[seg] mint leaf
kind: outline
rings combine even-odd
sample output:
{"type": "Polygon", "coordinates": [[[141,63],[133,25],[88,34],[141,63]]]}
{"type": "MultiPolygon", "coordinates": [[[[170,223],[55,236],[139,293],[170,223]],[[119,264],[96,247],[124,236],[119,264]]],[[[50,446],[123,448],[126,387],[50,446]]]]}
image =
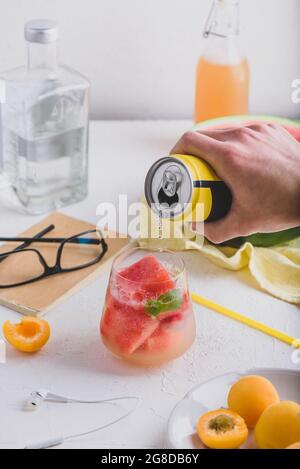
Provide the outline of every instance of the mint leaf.
{"type": "Polygon", "coordinates": [[[175,289],[159,296],[156,300],[148,300],[145,307],[145,313],[154,318],[158,316],[159,314],[164,312],[176,310],[181,307],[183,301],[179,289],[175,289]]]}

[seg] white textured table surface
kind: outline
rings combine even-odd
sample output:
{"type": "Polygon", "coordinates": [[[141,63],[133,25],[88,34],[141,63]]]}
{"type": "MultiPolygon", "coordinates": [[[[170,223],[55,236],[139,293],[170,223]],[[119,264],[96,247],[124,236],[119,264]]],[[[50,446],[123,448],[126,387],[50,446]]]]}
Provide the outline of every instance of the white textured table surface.
{"type": "MultiPolygon", "coordinates": [[[[7,364],[0,364],[0,447],[22,447],[26,443],[62,434],[77,433],[100,425],[116,415],[116,408],[46,404],[39,412],[29,413],[22,409],[23,401],[31,390],[40,388],[88,399],[125,395],[138,395],[142,400],[137,412],[126,420],[97,434],[64,443],[64,448],[149,448],[162,447],[169,413],[178,400],[197,383],[224,372],[259,367],[298,368],[291,360],[292,348],[208,310],[195,306],[197,322],[197,339],[191,350],[183,357],[160,369],[150,370],[134,369],[111,357],[99,339],[99,322],[109,272],[49,313],[47,317],[51,325],[52,337],[46,347],[37,355],[24,355],[7,346],[7,364]]],[[[119,193],[128,194],[130,202],[138,199],[143,188],[144,176],[151,163],[168,153],[175,141],[190,126],[190,122],[93,122],[91,126],[90,149],[90,185],[89,196],[84,202],[64,209],[65,213],[93,222],[97,222],[96,207],[100,201],[116,202],[119,193]]],[[[183,254],[188,267],[190,288],[205,296],[294,336],[300,336],[300,309],[275,299],[260,290],[246,272],[232,273],[216,267],[198,253],[191,252],[183,254]]],[[[9,208],[0,201],[0,234],[9,236],[18,233],[42,217],[30,217],[9,208]]],[[[0,306],[0,326],[6,319],[19,320],[18,314],[0,306]]]]}

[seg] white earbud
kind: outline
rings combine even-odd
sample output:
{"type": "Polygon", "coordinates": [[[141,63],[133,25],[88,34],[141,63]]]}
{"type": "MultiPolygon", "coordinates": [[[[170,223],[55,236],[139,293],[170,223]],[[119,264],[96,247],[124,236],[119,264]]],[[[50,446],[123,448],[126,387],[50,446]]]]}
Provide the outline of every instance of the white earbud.
{"type": "Polygon", "coordinates": [[[48,391],[42,389],[38,391],[33,391],[30,395],[26,402],[26,408],[29,410],[36,410],[46,398],[48,394],[48,391]]]}
{"type": "Polygon", "coordinates": [[[97,432],[101,430],[109,427],[126,418],[135,411],[139,403],[139,398],[134,396],[127,396],[102,400],[90,400],[90,401],[71,398],[50,392],[44,389],[40,389],[40,390],[32,392],[26,402],[26,408],[30,410],[35,410],[39,408],[44,401],[66,403],[98,404],[108,403],[115,404],[120,401],[131,400],[135,402],[135,406],[130,410],[126,412],[118,418],[108,423],[85,432],[71,435],[55,437],[55,438],[49,440],[31,444],[26,446],[26,449],[37,449],[46,448],[59,445],[67,440],[80,437],[97,432]]]}
{"type": "Polygon", "coordinates": [[[26,408],[29,410],[37,410],[45,400],[50,401],[61,402],[66,403],[71,401],[71,400],[64,396],[54,394],[44,389],[40,389],[40,390],[32,392],[26,402],[26,408]]]}

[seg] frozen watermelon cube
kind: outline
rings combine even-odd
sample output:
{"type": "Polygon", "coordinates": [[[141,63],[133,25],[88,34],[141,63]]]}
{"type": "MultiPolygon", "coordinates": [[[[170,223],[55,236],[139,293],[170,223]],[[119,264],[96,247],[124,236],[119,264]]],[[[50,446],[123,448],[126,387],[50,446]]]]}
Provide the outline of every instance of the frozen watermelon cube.
{"type": "Polygon", "coordinates": [[[106,308],[103,315],[101,323],[101,332],[104,338],[108,340],[118,350],[123,354],[130,355],[140,347],[153,333],[159,327],[159,322],[146,315],[142,306],[136,307],[121,302],[108,293],[106,303],[106,308]]]}
{"type": "Polygon", "coordinates": [[[162,294],[167,292],[175,287],[175,284],[166,268],[160,263],[154,255],[147,255],[140,260],[128,267],[120,271],[119,273],[122,278],[128,280],[127,285],[130,286],[131,281],[138,285],[136,289],[139,296],[140,297],[142,291],[146,298],[155,298],[162,294]]]}

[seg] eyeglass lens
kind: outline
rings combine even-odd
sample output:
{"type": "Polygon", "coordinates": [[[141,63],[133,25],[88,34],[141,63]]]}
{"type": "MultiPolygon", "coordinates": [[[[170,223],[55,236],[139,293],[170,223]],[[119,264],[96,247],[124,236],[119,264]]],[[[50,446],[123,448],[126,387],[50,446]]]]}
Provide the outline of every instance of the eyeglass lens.
{"type": "Polygon", "coordinates": [[[0,286],[3,287],[20,284],[29,281],[34,280],[42,276],[44,272],[44,267],[41,263],[38,255],[36,252],[29,250],[19,251],[13,252],[8,255],[4,259],[0,257],[0,286]]]}
{"type": "Polygon", "coordinates": [[[93,232],[72,238],[72,240],[77,240],[77,243],[68,242],[64,244],[61,257],[61,268],[66,270],[85,266],[96,261],[101,255],[103,250],[101,242],[101,236],[98,231],[93,232]],[[88,239],[92,239],[99,243],[96,244],[89,244],[84,241],[88,239]]]}

